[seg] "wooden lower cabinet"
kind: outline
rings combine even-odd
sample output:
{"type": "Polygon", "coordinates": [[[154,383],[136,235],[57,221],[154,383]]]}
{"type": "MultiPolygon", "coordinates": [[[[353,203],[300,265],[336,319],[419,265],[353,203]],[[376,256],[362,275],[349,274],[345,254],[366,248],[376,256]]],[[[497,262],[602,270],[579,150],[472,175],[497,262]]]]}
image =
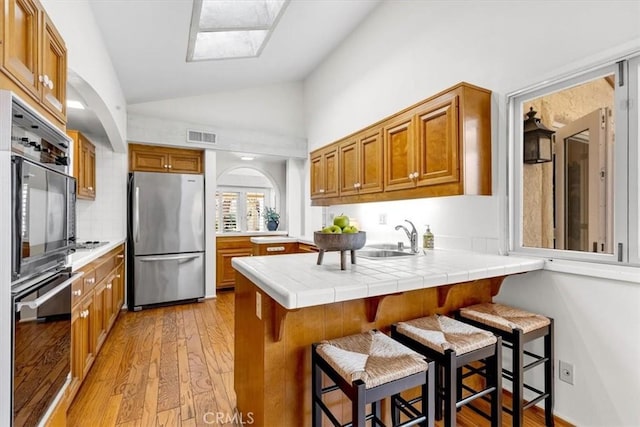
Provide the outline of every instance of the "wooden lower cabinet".
{"type": "Polygon", "coordinates": [[[124,301],[124,246],[123,244],[80,269],[84,274],[81,280],[75,281],[72,287],[71,342],[71,370],[72,378],[67,400],[70,405],[90,370],[98,353],[99,352],[116,320],[124,301]]]}
{"type": "Polygon", "coordinates": [[[220,236],[216,238],[216,289],[226,289],[235,287],[235,271],[231,265],[231,261],[233,257],[253,256],[253,248],[250,240],[250,236],[220,236]]]}
{"type": "Polygon", "coordinates": [[[299,242],[298,245],[298,253],[316,253],[320,250],[314,245],[299,242]]]}

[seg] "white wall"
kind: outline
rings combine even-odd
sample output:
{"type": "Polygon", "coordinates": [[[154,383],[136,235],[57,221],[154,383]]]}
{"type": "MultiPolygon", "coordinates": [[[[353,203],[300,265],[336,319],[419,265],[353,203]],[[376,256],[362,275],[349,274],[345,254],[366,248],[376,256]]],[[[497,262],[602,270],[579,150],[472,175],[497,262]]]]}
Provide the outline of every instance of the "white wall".
{"type": "Polygon", "coordinates": [[[128,158],[126,153],[119,153],[112,151],[111,147],[107,147],[101,144],[96,144],[96,197],[94,201],[77,199],[77,235],[79,241],[92,240],[113,240],[125,238],[127,234],[126,222],[127,202],[127,186],[128,158]]]}
{"type": "Polygon", "coordinates": [[[307,151],[303,114],[304,114],[302,83],[288,83],[204,95],[135,104],[128,106],[128,136],[130,141],[177,145],[186,145],[186,129],[200,130],[215,133],[218,138],[213,148],[226,151],[234,151],[290,157],[306,157],[307,151]]]}
{"type": "MultiPolygon", "coordinates": [[[[386,1],[305,81],[305,103],[309,145],[311,150],[336,140],[461,81],[465,81],[493,90],[493,197],[454,197],[332,207],[328,213],[344,212],[356,218],[372,237],[394,242],[404,235],[392,229],[407,216],[421,226],[430,223],[436,237],[436,247],[455,247],[494,252],[505,248],[507,155],[506,94],[616,54],[640,47],[640,3],[620,1],[540,2],[536,3],[494,1],[472,2],[455,1],[443,2],[386,1]],[[387,213],[387,226],[377,225],[379,213],[387,213]]],[[[575,364],[576,383],[573,387],[557,381],[556,413],[569,421],[586,426],[640,426],[640,412],[631,400],[640,390],[640,360],[638,311],[640,296],[640,286],[621,282],[548,272],[511,277],[503,284],[499,300],[556,317],[557,358],[575,364]]],[[[309,208],[305,210],[306,234],[322,226],[321,208],[309,208]]],[[[309,200],[307,174],[304,200],[309,200]]]]}
{"type": "Polygon", "coordinates": [[[42,4],[65,42],[68,52],[69,81],[85,98],[90,107],[96,114],[102,123],[114,149],[119,152],[126,152],[126,102],[118,78],[95,20],[88,0],[43,0],[42,4]]]}

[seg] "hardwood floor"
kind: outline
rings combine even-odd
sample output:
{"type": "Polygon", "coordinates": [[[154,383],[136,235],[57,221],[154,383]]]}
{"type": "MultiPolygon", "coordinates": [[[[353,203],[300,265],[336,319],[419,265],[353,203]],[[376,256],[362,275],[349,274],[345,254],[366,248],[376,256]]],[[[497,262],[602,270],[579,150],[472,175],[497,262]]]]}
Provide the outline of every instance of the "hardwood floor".
{"type": "MultiPolygon", "coordinates": [[[[68,412],[68,426],[90,427],[99,426],[167,426],[235,426],[233,419],[235,396],[233,385],[233,343],[234,293],[222,292],[217,298],[198,303],[122,313],[99,354],[92,369],[68,412]]],[[[458,413],[458,425],[462,427],[488,426],[489,422],[467,408],[458,413]]],[[[544,426],[543,411],[527,410],[524,427],[544,426]]],[[[503,426],[508,426],[511,420],[504,412],[503,426]]],[[[556,418],[556,427],[571,426],[556,418]]],[[[245,426],[251,419],[244,417],[245,426]]]]}

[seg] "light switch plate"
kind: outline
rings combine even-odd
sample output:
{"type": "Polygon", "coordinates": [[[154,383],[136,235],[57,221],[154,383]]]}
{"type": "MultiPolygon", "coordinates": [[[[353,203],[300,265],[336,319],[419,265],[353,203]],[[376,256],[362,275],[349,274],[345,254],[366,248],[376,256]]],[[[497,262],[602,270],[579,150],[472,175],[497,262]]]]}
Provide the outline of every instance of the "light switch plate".
{"type": "Polygon", "coordinates": [[[257,318],[261,320],[262,318],[262,300],[260,292],[256,292],[256,314],[257,318]]]}

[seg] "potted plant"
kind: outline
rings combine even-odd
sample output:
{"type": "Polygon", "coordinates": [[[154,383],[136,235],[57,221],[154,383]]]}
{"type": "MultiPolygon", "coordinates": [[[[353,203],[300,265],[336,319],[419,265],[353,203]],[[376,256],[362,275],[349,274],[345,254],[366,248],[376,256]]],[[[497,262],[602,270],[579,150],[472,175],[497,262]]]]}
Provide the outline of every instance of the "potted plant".
{"type": "Polygon", "coordinates": [[[280,215],[274,208],[270,207],[266,207],[263,216],[266,226],[269,231],[274,231],[278,229],[279,223],[280,215]]]}

